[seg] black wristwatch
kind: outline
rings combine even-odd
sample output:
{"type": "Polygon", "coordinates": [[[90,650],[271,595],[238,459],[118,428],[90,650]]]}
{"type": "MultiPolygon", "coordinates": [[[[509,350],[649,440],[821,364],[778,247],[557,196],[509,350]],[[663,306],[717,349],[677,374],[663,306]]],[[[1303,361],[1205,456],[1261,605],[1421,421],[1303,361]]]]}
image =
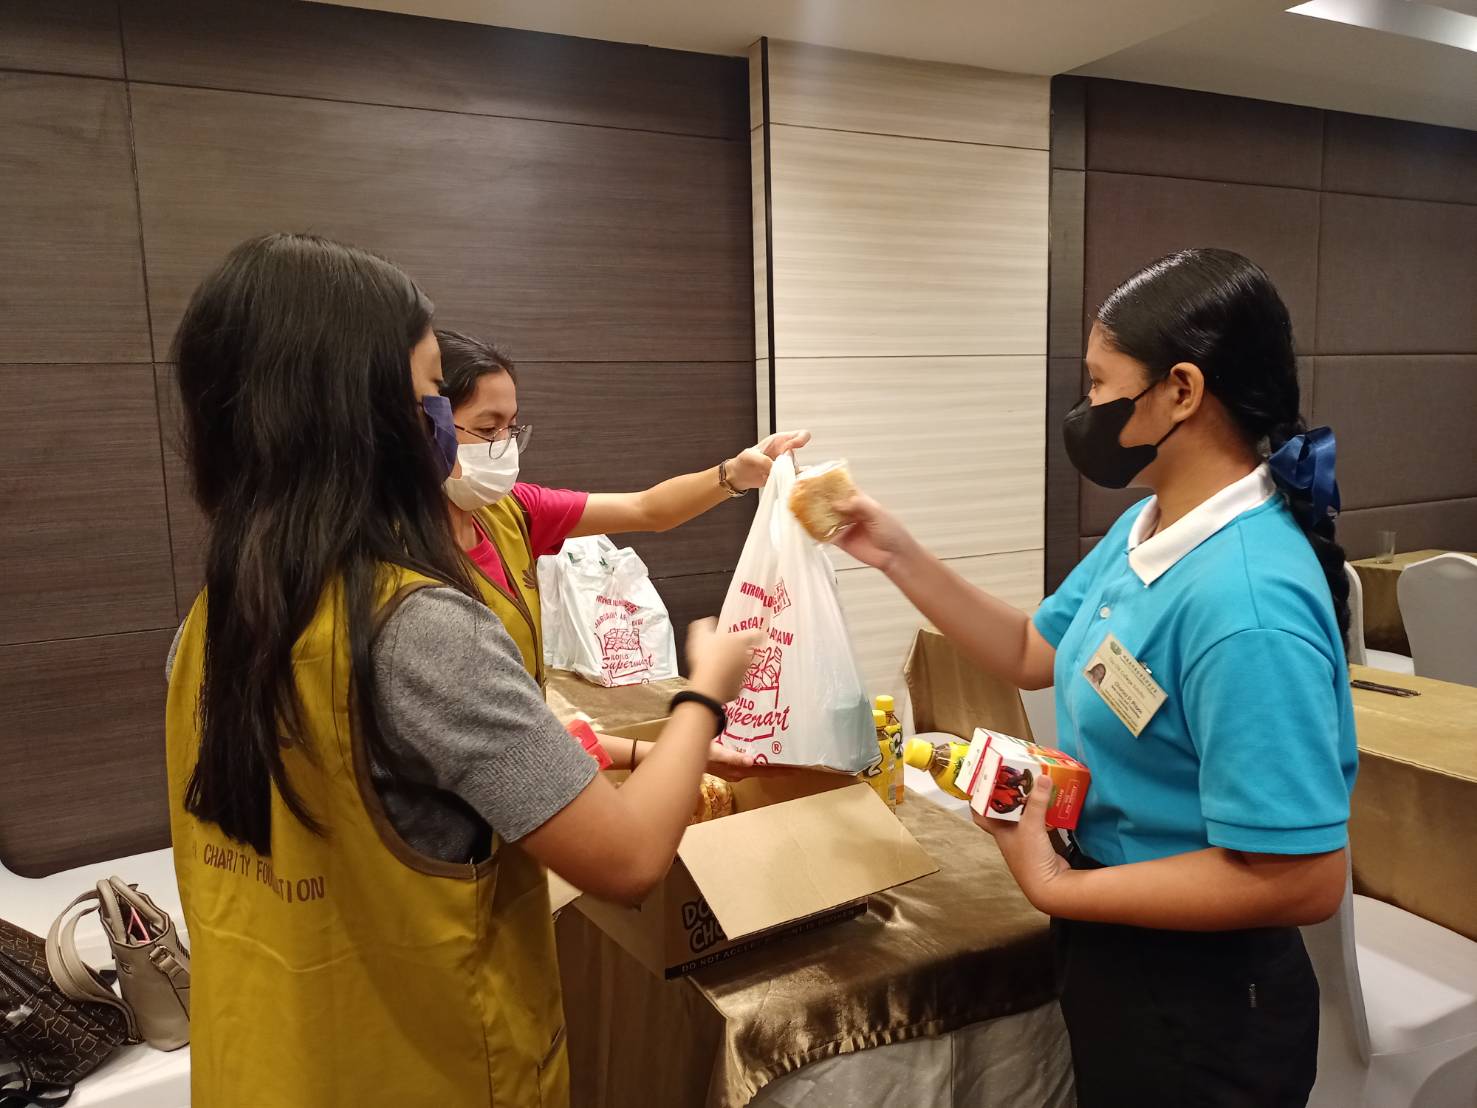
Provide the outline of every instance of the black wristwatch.
{"type": "Polygon", "coordinates": [[[705,695],[692,690],[685,690],[676,694],[671,700],[669,706],[669,715],[680,704],[689,702],[699,704],[712,712],[716,719],[718,725],[714,736],[721,735],[727,728],[727,719],[723,704],[705,695]]]}

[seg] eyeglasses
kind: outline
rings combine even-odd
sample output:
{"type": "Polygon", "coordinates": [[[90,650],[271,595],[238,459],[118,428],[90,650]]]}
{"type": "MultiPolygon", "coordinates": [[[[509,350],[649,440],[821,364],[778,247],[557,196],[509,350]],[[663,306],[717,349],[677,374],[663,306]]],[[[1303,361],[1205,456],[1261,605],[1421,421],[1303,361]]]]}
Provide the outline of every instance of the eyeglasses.
{"type": "Polygon", "coordinates": [[[496,429],[490,436],[461,425],[455,425],[457,429],[487,443],[489,458],[494,460],[502,457],[506,453],[509,442],[516,442],[518,451],[520,455],[524,452],[531,437],[532,425],[509,424],[508,426],[496,429]]]}

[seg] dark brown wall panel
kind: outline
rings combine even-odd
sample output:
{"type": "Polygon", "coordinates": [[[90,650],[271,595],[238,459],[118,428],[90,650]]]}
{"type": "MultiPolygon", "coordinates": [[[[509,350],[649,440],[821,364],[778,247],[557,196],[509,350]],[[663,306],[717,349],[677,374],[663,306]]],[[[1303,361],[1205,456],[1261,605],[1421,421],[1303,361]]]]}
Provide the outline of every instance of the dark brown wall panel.
{"type": "Polygon", "coordinates": [[[653,581],[667,608],[675,634],[681,672],[686,675],[689,671],[686,655],[686,633],[689,624],[695,620],[718,616],[732,576],[731,572],[727,572],[657,579],[653,581]]]}
{"type": "Polygon", "coordinates": [[[163,717],[166,690],[163,666],[173,631],[72,639],[0,648],[0,704],[5,704],[5,727],[0,730],[0,757],[6,769],[0,776],[0,855],[6,867],[22,876],[32,877],[106,859],[168,846],[163,717]]]}
{"type": "Polygon", "coordinates": [[[1337,535],[1350,560],[1369,557],[1377,553],[1377,533],[1381,530],[1395,530],[1398,550],[1450,549],[1477,553],[1477,498],[1392,505],[1344,512],[1338,519],[1337,535]]]}
{"type": "Polygon", "coordinates": [[[1051,115],[1050,132],[1050,163],[1053,168],[1080,170],[1086,169],[1086,100],[1088,80],[1080,77],[1056,76],[1050,82],[1051,115]]]}
{"type": "Polygon", "coordinates": [[[196,283],[234,244],[256,233],[285,229],[318,231],[385,253],[419,280],[448,324],[497,335],[523,360],[734,360],[752,357],[752,254],[747,143],[445,113],[141,85],[132,92],[154,327],[162,352],[196,283]]]}
{"type": "Polygon", "coordinates": [[[1123,82],[1095,80],[1087,88],[1087,169],[1314,189],[1320,186],[1322,147],[1322,112],[1285,104],[1123,82]]]}
{"type": "Polygon", "coordinates": [[[1477,354],[1457,356],[1327,356],[1316,359],[1318,381],[1313,423],[1332,426],[1339,440],[1338,473],[1343,505],[1350,509],[1397,503],[1414,499],[1437,500],[1477,497],[1477,443],[1472,422],[1477,411],[1477,354]]]}
{"type": "MultiPolygon", "coordinates": [[[[520,419],[536,426],[522,471],[526,479],[544,484],[600,492],[635,492],[682,473],[704,470],[752,445],[756,417],[752,361],[684,366],[639,364],[520,364],[520,419]]],[[[693,522],[665,534],[620,536],[617,541],[640,552],[654,578],[733,570],[753,513],[756,496],[752,493],[732,503],[724,503],[693,522]]]]}
{"type": "Polygon", "coordinates": [[[0,304],[4,304],[4,325],[0,329],[0,362],[147,362],[150,358],[136,203],[130,162],[126,90],[121,83],[87,78],[0,72],[0,193],[4,206],[4,229],[0,236],[0,304]]]}
{"type": "Polygon", "coordinates": [[[1317,345],[1318,354],[1447,353],[1477,353],[1477,206],[1334,194],[1324,196],[1320,267],[1320,310],[1317,345]]]}
{"type": "Polygon", "coordinates": [[[1152,494],[1150,489],[1132,486],[1118,490],[1105,489],[1082,478],[1080,482],[1080,518],[1081,534],[1096,535],[1104,534],[1128,508],[1152,494]]]}
{"type": "Polygon", "coordinates": [[[1081,397],[1081,362],[1074,358],[1049,358],[1048,363],[1046,426],[1045,555],[1045,594],[1049,595],[1062,581],[1076,561],[1076,543],[1081,532],[1079,524],[1079,478],[1066,454],[1061,431],[1062,421],[1066,413],[1081,397]]]}
{"type": "Polygon", "coordinates": [[[17,69],[116,78],[123,77],[117,5],[116,0],[5,0],[0,5],[0,69],[17,69]]]}
{"type": "Polygon", "coordinates": [[[152,373],[147,365],[17,365],[0,368],[0,435],[6,453],[0,481],[0,581],[4,581],[4,602],[0,604],[0,644],[165,627],[174,619],[171,567],[152,373]]]}
{"type": "Polygon", "coordinates": [[[154,367],[171,544],[174,568],[174,591],[177,618],[182,621],[204,583],[205,546],[207,535],[205,518],[194,503],[186,461],[183,457],[178,387],[172,365],[162,364],[154,367]]]}
{"type": "Polygon", "coordinates": [[[1310,350],[1315,327],[1319,195],[1311,191],[1089,171],[1087,179],[1085,226],[1085,273],[1086,291],[1084,329],[1103,298],[1138,268],[1172,251],[1193,247],[1220,247],[1238,251],[1260,264],[1271,275],[1291,313],[1300,350],[1310,350]]]}
{"type": "Polygon", "coordinates": [[[1084,209],[1086,176],[1081,171],[1053,170],[1051,174],[1049,224],[1050,237],[1048,357],[1080,360],[1084,352],[1084,334],[1080,323],[1084,297],[1084,209]]]}
{"type": "Polygon", "coordinates": [[[1392,197],[1477,204],[1477,132],[1373,117],[1330,112],[1326,114],[1327,137],[1324,186],[1327,190],[1392,197]]]}
{"type": "Polygon", "coordinates": [[[697,54],[288,0],[123,0],[123,24],[131,80],[569,122],[742,139],[748,134],[746,59],[697,54]]]}

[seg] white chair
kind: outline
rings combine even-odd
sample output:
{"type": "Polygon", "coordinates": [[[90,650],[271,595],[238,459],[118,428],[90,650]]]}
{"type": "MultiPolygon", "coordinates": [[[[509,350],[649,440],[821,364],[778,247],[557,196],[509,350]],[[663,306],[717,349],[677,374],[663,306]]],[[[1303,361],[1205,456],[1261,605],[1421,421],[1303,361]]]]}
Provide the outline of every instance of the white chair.
{"type": "Polygon", "coordinates": [[[1414,661],[1414,673],[1424,677],[1477,686],[1477,559],[1462,553],[1447,553],[1407,566],[1397,582],[1397,594],[1414,661]]]}
{"type": "Polygon", "coordinates": [[[1356,571],[1347,561],[1344,566],[1349,585],[1350,626],[1348,639],[1347,658],[1351,664],[1366,665],[1395,673],[1414,674],[1412,658],[1392,652],[1366,649],[1364,634],[1364,609],[1362,583],[1356,571]]]}
{"type": "Polygon", "coordinates": [[[1477,943],[1433,923],[1369,897],[1354,896],[1347,884],[1342,906],[1330,921],[1301,930],[1320,985],[1320,1036],[1317,1081],[1309,1101],[1310,1108],[1468,1108],[1477,1103],[1477,943]]]}
{"type": "MultiPolygon", "coordinates": [[[[98,880],[115,874],[137,884],[174,920],[182,938],[187,941],[171,851],[167,849],[91,865],[37,879],[20,878],[0,865],[0,915],[12,923],[44,937],[54,918],[76,895],[94,886],[98,880]]],[[[67,1108],[190,1108],[190,1047],[167,1053],[140,1044],[121,1048],[79,1084],[67,1108]]],[[[100,925],[92,916],[78,929],[78,952],[90,965],[105,966],[112,960],[110,950],[100,925]]]]}

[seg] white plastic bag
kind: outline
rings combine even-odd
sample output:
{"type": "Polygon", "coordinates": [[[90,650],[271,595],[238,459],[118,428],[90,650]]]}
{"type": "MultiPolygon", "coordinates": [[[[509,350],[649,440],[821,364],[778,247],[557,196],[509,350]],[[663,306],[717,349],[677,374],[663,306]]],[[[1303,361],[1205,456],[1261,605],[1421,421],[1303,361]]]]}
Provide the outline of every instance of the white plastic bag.
{"type": "Polygon", "coordinates": [[[720,740],[728,747],[753,752],[760,763],[826,767],[851,773],[863,771],[876,758],[877,742],[868,698],[837,597],[834,572],[824,551],[807,536],[787,506],[796,475],[793,458],[786,454],[774,463],[722,609],[719,626],[732,631],[760,627],[767,633],[738,698],[726,706],[729,722],[720,740]]]}
{"type": "Polygon", "coordinates": [[[669,616],[640,556],[628,548],[619,548],[605,535],[566,540],[559,554],[538,559],[546,667],[572,670],[600,685],[613,686],[640,684],[677,676],[675,640],[669,616]]]}

